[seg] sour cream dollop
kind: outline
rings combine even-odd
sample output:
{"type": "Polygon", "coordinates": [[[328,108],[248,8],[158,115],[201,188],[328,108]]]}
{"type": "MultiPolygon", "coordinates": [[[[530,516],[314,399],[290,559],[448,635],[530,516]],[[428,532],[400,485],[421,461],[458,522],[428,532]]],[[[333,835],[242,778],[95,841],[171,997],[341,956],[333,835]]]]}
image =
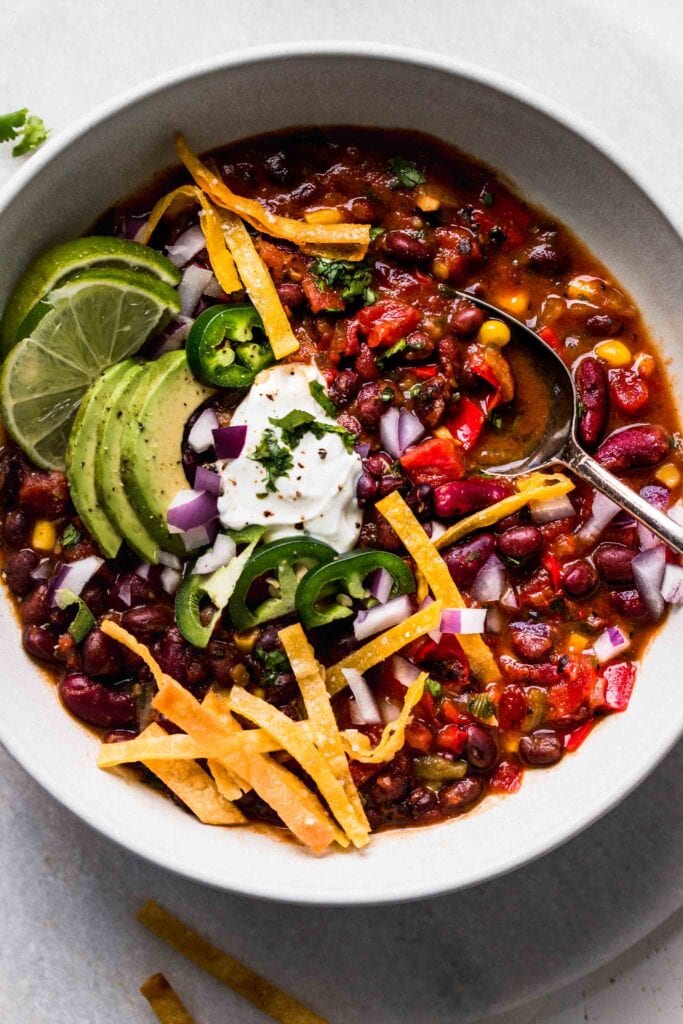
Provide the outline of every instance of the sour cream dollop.
{"type": "Polygon", "coordinates": [[[362,519],[355,494],[357,481],[361,471],[361,459],[355,451],[347,451],[340,437],[333,433],[318,438],[308,431],[291,451],[293,467],[275,481],[276,492],[267,492],[267,471],[261,463],[251,458],[267,429],[273,430],[279,446],[283,444],[281,429],[270,422],[271,418],[279,419],[296,410],[312,414],[319,423],[334,425],[336,420],[326,414],[311,393],[310,386],[313,381],[325,386],[320,374],[313,365],[294,363],[267,369],[258,374],[249,392],[234,412],[231,425],[246,425],[247,433],[244,447],[239,457],[219,463],[221,486],[218,508],[221,524],[228,529],[240,529],[252,524],[266,526],[265,540],[272,540],[302,532],[328,543],[339,552],[350,550],[357,543],[362,519]]]}

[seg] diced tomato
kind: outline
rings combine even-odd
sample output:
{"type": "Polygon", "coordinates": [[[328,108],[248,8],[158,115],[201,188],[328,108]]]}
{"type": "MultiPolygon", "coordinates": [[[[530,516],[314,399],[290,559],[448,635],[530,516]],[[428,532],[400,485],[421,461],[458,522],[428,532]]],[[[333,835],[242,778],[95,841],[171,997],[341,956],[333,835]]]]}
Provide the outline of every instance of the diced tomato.
{"type": "Polygon", "coordinates": [[[510,793],[518,791],[522,783],[523,773],[521,766],[512,761],[502,760],[498,765],[489,780],[489,791],[493,792],[510,793]]]}
{"type": "Polygon", "coordinates": [[[467,721],[467,716],[463,715],[457,704],[448,699],[444,699],[441,704],[440,710],[442,718],[452,724],[460,726],[467,721]]]}
{"type": "Polygon", "coordinates": [[[650,393],[648,385],[636,371],[622,368],[617,368],[609,370],[609,377],[610,391],[612,402],[623,412],[630,415],[634,415],[639,412],[649,403],[650,393]]]}
{"type": "Polygon", "coordinates": [[[411,373],[419,380],[424,380],[431,379],[437,375],[438,371],[438,366],[429,364],[431,365],[419,366],[413,367],[411,373]]]}
{"type": "Polygon", "coordinates": [[[416,706],[416,708],[420,713],[422,718],[429,720],[434,720],[436,717],[436,703],[433,696],[429,691],[425,690],[421,699],[416,706]]]}
{"type": "Polygon", "coordinates": [[[405,736],[407,745],[413,749],[423,753],[429,753],[432,747],[433,736],[431,731],[425,723],[413,720],[406,728],[405,736]]]}
{"type": "Polygon", "coordinates": [[[472,220],[482,231],[488,233],[495,227],[501,228],[505,233],[505,240],[500,248],[507,250],[521,244],[526,239],[530,222],[530,214],[511,196],[495,183],[487,183],[482,189],[480,196],[482,206],[473,211],[472,220]]]}
{"type": "Polygon", "coordinates": [[[484,401],[484,408],[487,413],[492,412],[495,408],[512,400],[514,396],[514,379],[507,360],[495,346],[482,346],[478,344],[471,344],[467,349],[466,366],[468,370],[490,385],[493,389],[493,393],[488,395],[484,401]]]}
{"type": "Polygon", "coordinates": [[[528,706],[525,694],[521,687],[515,684],[511,684],[504,687],[498,701],[497,716],[500,728],[505,730],[521,728],[527,713],[528,706]]]}
{"type": "Polygon", "coordinates": [[[381,765],[367,764],[355,761],[349,761],[349,770],[353,781],[356,786],[362,785],[379,772],[381,765]]]}
{"type": "Polygon", "coordinates": [[[561,681],[548,688],[549,718],[555,720],[570,717],[575,714],[583,705],[589,703],[594,690],[597,677],[597,672],[587,659],[579,657],[570,659],[563,672],[563,677],[561,681]]]}
{"type": "Polygon", "coordinates": [[[557,557],[549,552],[546,552],[542,558],[542,563],[550,576],[554,590],[559,593],[562,567],[557,557]]]}
{"type": "Polygon", "coordinates": [[[320,289],[318,279],[307,270],[302,273],[301,286],[313,314],[325,311],[343,311],[346,306],[339,290],[327,287],[320,289]]]}
{"type": "Polygon", "coordinates": [[[606,666],[603,673],[605,680],[605,709],[615,712],[623,712],[628,707],[636,679],[636,668],[632,662],[622,662],[606,666]]]}
{"type": "Polygon", "coordinates": [[[457,441],[459,441],[465,451],[468,451],[475,446],[480,435],[487,417],[480,406],[464,395],[459,401],[455,414],[445,420],[445,425],[457,441]]]}
{"type": "MultiPolygon", "coordinates": [[[[372,348],[380,347],[387,348],[393,345],[417,327],[421,317],[419,310],[401,301],[386,298],[366,307],[358,312],[348,325],[348,335],[358,346],[358,331],[366,335],[368,345],[372,348]]],[[[345,354],[354,354],[352,351],[345,354]]]]}
{"type": "Polygon", "coordinates": [[[461,479],[464,475],[465,469],[462,448],[454,439],[442,438],[430,438],[410,449],[401,457],[400,462],[414,484],[428,484],[434,487],[447,482],[461,479]]]}
{"type": "Polygon", "coordinates": [[[589,719],[577,727],[565,733],[563,739],[564,747],[567,752],[573,752],[579,748],[593,729],[597,723],[595,719],[589,719]]]}
{"type": "Polygon", "coordinates": [[[550,327],[546,326],[537,331],[538,335],[551,347],[556,351],[560,352],[562,348],[562,344],[555,331],[550,327]]]}
{"type": "Polygon", "coordinates": [[[440,729],[436,736],[436,745],[439,750],[443,750],[458,755],[462,753],[467,741],[467,734],[466,730],[455,724],[450,724],[440,729]]]}

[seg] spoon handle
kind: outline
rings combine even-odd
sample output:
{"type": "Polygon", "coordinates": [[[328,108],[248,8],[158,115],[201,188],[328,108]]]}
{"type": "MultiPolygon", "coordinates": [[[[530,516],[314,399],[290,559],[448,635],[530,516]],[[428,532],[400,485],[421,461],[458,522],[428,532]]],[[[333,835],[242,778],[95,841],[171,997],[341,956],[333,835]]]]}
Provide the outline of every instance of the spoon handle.
{"type": "Polygon", "coordinates": [[[564,465],[635,517],[679,555],[683,555],[683,527],[663,512],[653,507],[638,494],[585,452],[578,445],[571,443],[562,460],[564,465]]]}

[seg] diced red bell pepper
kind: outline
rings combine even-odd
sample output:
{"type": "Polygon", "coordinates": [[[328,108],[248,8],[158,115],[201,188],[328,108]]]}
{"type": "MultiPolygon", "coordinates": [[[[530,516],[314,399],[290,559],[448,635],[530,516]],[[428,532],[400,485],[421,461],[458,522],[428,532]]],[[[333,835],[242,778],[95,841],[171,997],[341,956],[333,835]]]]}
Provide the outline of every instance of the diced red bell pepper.
{"type": "Polygon", "coordinates": [[[493,792],[510,793],[518,791],[522,783],[523,773],[521,766],[512,761],[504,760],[498,764],[489,781],[489,791],[493,792]]]}
{"type": "Polygon", "coordinates": [[[464,395],[460,399],[455,413],[445,421],[445,425],[455,439],[459,441],[465,451],[471,450],[476,444],[486,420],[486,416],[480,406],[464,395]]]}
{"type": "Polygon", "coordinates": [[[424,380],[431,379],[437,375],[438,371],[438,367],[435,365],[429,364],[431,365],[419,366],[413,367],[411,373],[419,380],[424,380]]]}
{"type": "Polygon", "coordinates": [[[595,669],[586,658],[576,657],[570,659],[563,671],[563,677],[561,681],[548,688],[549,718],[556,720],[569,717],[575,714],[584,703],[589,703],[594,690],[597,677],[597,673],[595,669]]]}
{"type": "Polygon", "coordinates": [[[416,328],[421,318],[421,314],[419,310],[401,301],[386,298],[360,310],[349,323],[347,334],[352,344],[358,345],[358,331],[366,336],[368,345],[372,348],[380,347],[389,348],[416,328]]]}
{"type": "Polygon", "coordinates": [[[521,687],[515,684],[508,684],[503,690],[499,698],[496,712],[500,728],[505,730],[512,729],[520,729],[526,717],[528,708],[527,698],[521,687]]]}
{"type": "Polygon", "coordinates": [[[436,745],[439,750],[448,751],[456,756],[462,753],[467,741],[467,734],[466,730],[455,724],[450,724],[440,729],[436,736],[436,745]]]}
{"type": "Polygon", "coordinates": [[[623,412],[630,415],[634,415],[639,412],[649,403],[650,393],[648,385],[636,371],[622,368],[617,368],[609,371],[610,394],[613,403],[623,412]]]}
{"type": "Polygon", "coordinates": [[[559,593],[562,567],[560,562],[556,556],[547,551],[542,558],[542,564],[549,574],[555,591],[559,593]]]}
{"type": "Polygon", "coordinates": [[[557,352],[560,352],[562,348],[562,344],[555,331],[550,327],[547,326],[542,328],[537,332],[539,336],[544,341],[557,352]]]}
{"type": "Polygon", "coordinates": [[[407,745],[413,749],[423,753],[429,753],[432,747],[433,737],[432,732],[425,723],[414,720],[407,725],[405,734],[407,745]]]}
{"type": "Polygon", "coordinates": [[[442,701],[440,709],[442,719],[452,724],[460,726],[468,720],[467,716],[463,714],[457,704],[452,700],[447,698],[442,701]]]}
{"type": "Polygon", "coordinates": [[[447,482],[461,479],[464,475],[465,469],[462,448],[454,439],[444,438],[429,438],[409,450],[400,458],[400,462],[414,484],[428,484],[435,487],[447,482]]]}
{"type": "Polygon", "coordinates": [[[605,680],[605,709],[614,712],[623,712],[628,707],[636,679],[636,669],[633,662],[621,662],[606,666],[603,673],[605,680]]]}
{"type": "Polygon", "coordinates": [[[563,740],[564,748],[567,752],[573,752],[579,748],[596,725],[596,719],[589,719],[577,727],[565,733],[563,740]]]}

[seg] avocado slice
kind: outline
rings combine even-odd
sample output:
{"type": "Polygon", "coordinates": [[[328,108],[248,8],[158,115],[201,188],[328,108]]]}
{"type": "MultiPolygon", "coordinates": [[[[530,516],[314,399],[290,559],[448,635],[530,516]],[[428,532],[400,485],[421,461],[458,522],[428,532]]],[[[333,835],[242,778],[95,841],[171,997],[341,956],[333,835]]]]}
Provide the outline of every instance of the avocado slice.
{"type": "Polygon", "coordinates": [[[97,429],[97,453],[95,459],[95,483],[97,496],[106,514],[130,547],[145,561],[154,564],[158,562],[159,546],[140,520],[125,490],[121,473],[121,460],[124,425],[129,414],[133,394],[145,375],[146,367],[137,361],[130,359],[120,364],[125,370],[115,381],[102,407],[97,429]]]}
{"type": "Polygon", "coordinates": [[[146,367],[143,377],[134,392],[124,426],[121,461],[122,477],[127,494],[141,521],[162,549],[181,555],[186,553],[181,538],[168,532],[165,515],[171,502],[179,490],[189,487],[182,463],[181,446],[185,424],[197,408],[215,393],[215,389],[207,387],[196,380],[189,369],[184,351],[173,351],[165,354],[146,367]]]}
{"type": "Polygon", "coordinates": [[[113,558],[118,553],[122,540],[122,536],[99,503],[95,485],[95,467],[98,445],[97,431],[102,408],[119,379],[126,374],[126,363],[118,363],[109,368],[96,379],[84,396],[70,433],[66,456],[66,471],[72,500],[78,514],[106,557],[113,558]]]}

